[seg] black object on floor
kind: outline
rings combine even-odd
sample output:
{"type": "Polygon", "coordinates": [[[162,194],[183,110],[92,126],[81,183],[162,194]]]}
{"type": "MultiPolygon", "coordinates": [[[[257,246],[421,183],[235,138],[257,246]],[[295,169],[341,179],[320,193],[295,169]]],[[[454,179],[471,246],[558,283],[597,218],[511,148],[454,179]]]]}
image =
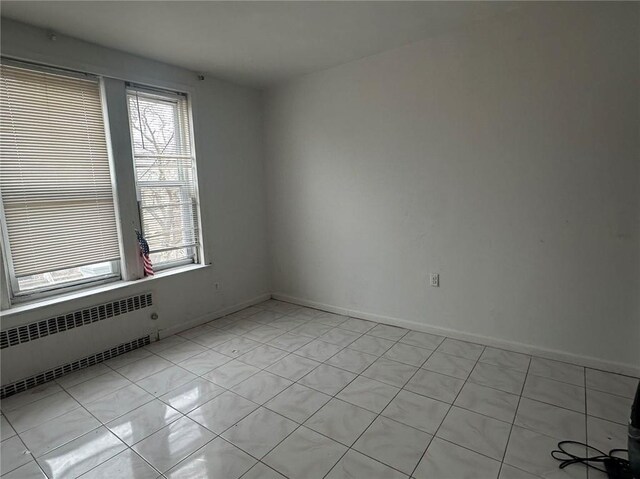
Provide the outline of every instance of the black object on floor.
{"type": "Polygon", "coordinates": [[[583,443],[575,441],[562,441],[558,443],[558,449],[551,452],[552,457],[561,462],[559,466],[562,469],[570,465],[579,463],[608,474],[609,479],[635,479],[632,475],[629,461],[617,456],[617,455],[628,451],[625,449],[613,449],[607,454],[598,449],[583,443]],[[583,448],[587,451],[593,451],[598,454],[592,455],[580,456],[567,450],[572,446],[583,448]],[[601,462],[604,468],[599,467],[594,464],[600,464],[601,462]]]}

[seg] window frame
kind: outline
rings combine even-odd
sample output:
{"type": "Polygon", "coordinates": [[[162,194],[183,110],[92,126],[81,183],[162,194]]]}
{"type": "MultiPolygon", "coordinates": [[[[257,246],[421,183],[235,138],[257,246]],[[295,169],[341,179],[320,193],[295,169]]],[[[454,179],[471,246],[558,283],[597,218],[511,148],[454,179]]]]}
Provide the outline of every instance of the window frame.
{"type": "Polygon", "coordinates": [[[119,259],[111,262],[113,273],[56,284],[21,292],[14,272],[3,203],[0,197],[0,261],[2,280],[0,286],[2,301],[0,309],[5,310],[43,299],[52,299],[69,293],[100,288],[107,284],[144,279],[137,242],[128,236],[135,236],[134,230],[141,227],[142,219],[136,177],[127,101],[127,89],[133,88],[161,96],[178,95],[186,98],[188,120],[183,134],[188,135],[191,151],[195,208],[194,228],[197,228],[197,243],[192,246],[194,253],[191,259],[165,263],[154,267],[154,271],[159,272],[189,265],[203,265],[205,257],[202,224],[202,218],[194,133],[193,90],[181,84],[180,91],[131,82],[101,74],[96,74],[60,67],[40,64],[9,57],[0,56],[1,64],[14,65],[37,71],[79,78],[91,78],[99,81],[102,111],[109,161],[120,252],[119,259]],[[123,128],[115,128],[113,124],[126,122],[123,128]],[[124,154],[125,146],[130,150],[131,158],[124,154]],[[132,172],[134,178],[122,178],[123,171],[126,177],[132,172]],[[116,88],[107,89],[107,83],[116,88]],[[131,248],[135,242],[136,248],[131,248]],[[137,200],[132,204],[131,199],[137,200]]]}

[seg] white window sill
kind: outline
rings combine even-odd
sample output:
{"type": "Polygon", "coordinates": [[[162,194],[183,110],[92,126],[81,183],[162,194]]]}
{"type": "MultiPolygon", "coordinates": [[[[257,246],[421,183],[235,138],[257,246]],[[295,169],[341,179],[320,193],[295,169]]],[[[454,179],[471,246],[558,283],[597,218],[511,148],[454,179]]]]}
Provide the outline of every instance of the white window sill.
{"type": "Polygon", "coordinates": [[[2,318],[2,329],[18,326],[20,324],[7,324],[13,316],[34,311],[88,297],[104,292],[122,290],[138,285],[151,283],[155,280],[174,275],[210,267],[210,265],[198,264],[191,264],[165,270],[158,272],[152,277],[147,277],[132,281],[127,281],[121,280],[99,286],[91,287],[77,291],[43,299],[18,304],[0,312],[0,318],[2,318]]]}

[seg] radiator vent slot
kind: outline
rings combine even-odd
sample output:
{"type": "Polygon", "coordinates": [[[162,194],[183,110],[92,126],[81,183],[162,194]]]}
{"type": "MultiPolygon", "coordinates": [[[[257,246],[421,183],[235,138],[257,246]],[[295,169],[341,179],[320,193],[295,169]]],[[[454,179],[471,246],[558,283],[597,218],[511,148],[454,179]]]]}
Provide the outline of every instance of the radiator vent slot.
{"type": "Polygon", "coordinates": [[[43,372],[1,387],[0,392],[0,399],[2,399],[58,378],[68,373],[94,365],[130,351],[150,344],[150,336],[145,336],[104,351],[43,372]]]}
{"type": "Polygon", "coordinates": [[[96,322],[144,308],[152,306],[152,293],[145,293],[140,295],[133,296],[84,309],[10,329],[0,332],[0,349],[21,344],[96,322]]]}

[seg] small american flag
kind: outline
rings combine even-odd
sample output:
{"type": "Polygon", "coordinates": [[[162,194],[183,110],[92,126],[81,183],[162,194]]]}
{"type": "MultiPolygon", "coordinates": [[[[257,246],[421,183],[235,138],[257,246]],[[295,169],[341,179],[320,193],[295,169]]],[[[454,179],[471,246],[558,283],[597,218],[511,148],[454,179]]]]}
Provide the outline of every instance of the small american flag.
{"type": "Polygon", "coordinates": [[[137,239],[139,244],[140,249],[140,253],[143,259],[143,267],[145,276],[153,276],[154,274],[153,267],[149,255],[149,246],[142,233],[136,230],[137,239]]]}

